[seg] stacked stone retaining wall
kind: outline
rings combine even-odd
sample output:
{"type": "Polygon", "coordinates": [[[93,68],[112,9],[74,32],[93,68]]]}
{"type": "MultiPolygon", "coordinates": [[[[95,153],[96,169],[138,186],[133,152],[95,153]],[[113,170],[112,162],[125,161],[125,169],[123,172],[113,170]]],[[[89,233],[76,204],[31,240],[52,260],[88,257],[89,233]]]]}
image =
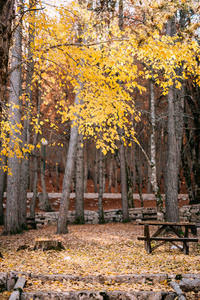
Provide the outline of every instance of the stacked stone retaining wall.
{"type": "MultiPolygon", "coordinates": [[[[130,208],[129,211],[130,218],[132,221],[151,220],[157,220],[159,215],[157,212],[156,208],[130,208]]],[[[180,215],[180,221],[184,221],[195,222],[200,224],[200,205],[186,205],[179,209],[180,215]]],[[[106,223],[115,222],[122,222],[122,213],[121,209],[114,209],[112,210],[108,210],[104,211],[104,215],[106,223]]],[[[53,224],[57,223],[58,216],[58,212],[40,212],[36,214],[36,220],[41,217],[45,217],[44,224],[53,224]]],[[[98,224],[99,221],[98,216],[98,212],[94,211],[85,210],[85,224],[98,224]]],[[[69,224],[73,224],[75,221],[75,211],[69,211],[68,216],[68,220],[69,224]]]]}

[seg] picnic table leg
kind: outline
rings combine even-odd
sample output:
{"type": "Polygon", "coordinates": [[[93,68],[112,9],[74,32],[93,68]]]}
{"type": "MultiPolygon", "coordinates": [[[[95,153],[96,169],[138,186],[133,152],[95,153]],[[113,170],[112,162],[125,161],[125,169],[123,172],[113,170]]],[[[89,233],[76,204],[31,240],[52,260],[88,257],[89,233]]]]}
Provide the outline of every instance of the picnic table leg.
{"type": "Polygon", "coordinates": [[[151,252],[151,243],[150,239],[149,226],[150,225],[146,224],[144,226],[144,235],[146,238],[146,239],[144,243],[145,248],[148,254],[152,253],[151,252]]]}
{"type": "MultiPolygon", "coordinates": [[[[189,254],[189,243],[187,242],[183,242],[183,253],[187,255],[189,254]]],[[[187,238],[188,238],[188,234],[189,230],[187,226],[185,228],[185,232],[184,237],[187,238]]]]}

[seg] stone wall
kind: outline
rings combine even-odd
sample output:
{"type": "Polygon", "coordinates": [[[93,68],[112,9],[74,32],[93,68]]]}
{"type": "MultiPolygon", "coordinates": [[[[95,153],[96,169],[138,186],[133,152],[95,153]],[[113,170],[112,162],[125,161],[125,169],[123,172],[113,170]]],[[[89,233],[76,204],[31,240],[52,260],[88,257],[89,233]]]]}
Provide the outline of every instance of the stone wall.
{"type": "MultiPolygon", "coordinates": [[[[131,221],[152,220],[160,220],[161,218],[157,212],[156,208],[133,208],[129,209],[129,213],[131,221]]],[[[179,209],[180,215],[180,221],[184,221],[195,222],[200,224],[200,205],[186,205],[179,209]]],[[[104,211],[104,215],[106,223],[115,222],[122,222],[122,211],[119,209],[110,210],[104,211]]],[[[40,213],[36,213],[36,220],[41,217],[45,217],[44,224],[53,224],[57,223],[58,216],[58,212],[42,212],[40,213]]],[[[98,212],[94,211],[85,210],[85,224],[98,224],[98,212]]],[[[75,221],[75,211],[69,211],[68,216],[68,220],[69,224],[73,224],[75,221]]]]}
{"type": "MultiPolygon", "coordinates": [[[[129,209],[129,214],[132,221],[137,221],[146,219],[155,220],[157,219],[157,212],[156,208],[131,208],[133,209],[129,209]]],[[[120,209],[114,209],[112,210],[108,210],[104,211],[104,215],[105,221],[106,223],[117,222],[121,222],[122,220],[122,210],[120,209]]],[[[53,224],[57,223],[58,216],[58,212],[38,212],[40,213],[36,213],[36,222],[41,217],[45,217],[44,223],[47,224],[53,224]]],[[[85,210],[85,223],[88,224],[98,224],[99,221],[98,216],[98,212],[94,211],[85,210]]],[[[73,224],[75,221],[75,211],[69,211],[68,214],[68,220],[69,224],[73,224]]]]}

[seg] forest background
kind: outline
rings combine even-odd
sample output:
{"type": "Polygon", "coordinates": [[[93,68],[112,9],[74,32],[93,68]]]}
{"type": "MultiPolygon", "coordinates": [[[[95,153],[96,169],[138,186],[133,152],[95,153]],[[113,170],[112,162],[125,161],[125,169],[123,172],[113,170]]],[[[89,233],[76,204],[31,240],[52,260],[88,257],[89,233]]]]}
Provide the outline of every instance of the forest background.
{"type": "Polygon", "coordinates": [[[29,214],[34,217],[37,194],[38,173],[41,179],[42,193],[40,200],[40,207],[45,210],[51,210],[45,185],[45,173],[55,174],[55,184],[58,188],[59,172],[64,174],[61,203],[59,213],[57,233],[67,233],[67,214],[69,207],[69,196],[71,191],[76,191],[76,223],[84,223],[83,193],[87,191],[87,179],[94,180],[94,192],[99,194],[98,204],[99,222],[104,223],[102,200],[106,179],[109,183],[108,192],[114,187],[116,192],[121,192],[122,202],[123,222],[129,221],[128,208],[133,206],[133,192],[137,191],[141,196],[144,189],[155,194],[158,210],[163,212],[163,201],[161,193],[165,193],[166,221],[178,221],[178,194],[180,190],[187,191],[191,204],[199,203],[200,199],[199,86],[200,82],[199,49],[199,1],[136,1],[64,2],[64,4],[31,0],[28,2],[8,0],[0,4],[0,45],[1,147],[0,210],[1,221],[4,225],[4,234],[16,233],[26,228],[27,198],[27,190],[34,191],[29,214]],[[3,207],[3,194],[7,190],[5,217],[3,207]]]}

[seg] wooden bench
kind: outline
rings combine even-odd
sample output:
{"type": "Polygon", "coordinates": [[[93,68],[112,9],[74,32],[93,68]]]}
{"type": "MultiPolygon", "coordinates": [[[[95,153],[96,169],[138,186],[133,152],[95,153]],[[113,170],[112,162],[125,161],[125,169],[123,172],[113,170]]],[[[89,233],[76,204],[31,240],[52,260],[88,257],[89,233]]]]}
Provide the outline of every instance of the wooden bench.
{"type": "Polygon", "coordinates": [[[150,253],[157,248],[166,243],[169,242],[176,246],[178,249],[182,250],[184,254],[189,254],[189,242],[199,242],[199,238],[190,238],[189,235],[189,228],[194,228],[197,226],[193,223],[188,223],[184,222],[184,223],[162,222],[146,222],[142,221],[144,222],[138,222],[139,225],[143,225],[144,227],[144,236],[142,237],[138,237],[138,240],[143,240],[145,248],[148,254],[150,253]],[[171,231],[177,236],[166,236],[168,237],[159,236],[167,227],[171,229],[171,231]],[[150,237],[149,225],[159,226],[159,227],[155,233],[151,236],[150,237]],[[184,232],[182,236],[177,228],[178,227],[184,228],[184,232]],[[156,245],[152,247],[151,243],[153,241],[158,241],[162,242],[156,245]],[[183,248],[179,245],[174,242],[182,242],[183,244],[183,248]]]}
{"type": "Polygon", "coordinates": [[[44,225],[44,223],[45,217],[27,217],[27,226],[29,226],[33,229],[37,229],[37,224],[41,224],[44,225]]]}

